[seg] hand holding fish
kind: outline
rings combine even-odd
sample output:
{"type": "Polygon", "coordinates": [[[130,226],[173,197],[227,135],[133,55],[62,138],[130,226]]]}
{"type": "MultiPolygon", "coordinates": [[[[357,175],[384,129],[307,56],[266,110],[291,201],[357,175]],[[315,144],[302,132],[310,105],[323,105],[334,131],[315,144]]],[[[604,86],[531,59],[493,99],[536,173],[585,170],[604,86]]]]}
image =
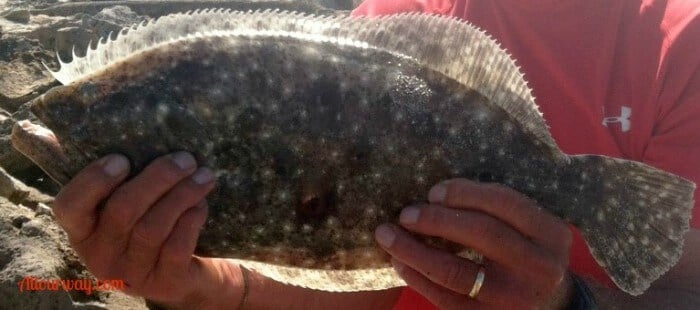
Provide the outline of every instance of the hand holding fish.
{"type": "Polygon", "coordinates": [[[231,270],[234,266],[221,260],[200,258],[192,255],[200,229],[207,215],[205,196],[215,185],[207,168],[197,168],[194,158],[186,153],[180,152],[157,159],[137,176],[123,183],[129,171],[129,163],[123,156],[111,155],[94,162],[78,174],[56,197],[54,211],[58,221],[67,233],[72,246],[92,273],[100,279],[122,279],[127,285],[126,293],[142,296],[166,304],[201,306],[206,303],[227,300],[227,294],[240,299],[240,290],[222,291],[231,287],[223,284],[237,279],[231,270]]]}
{"type": "Polygon", "coordinates": [[[409,285],[441,309],[524,308],[563,308],[567,304],[574,286],[567,272],[572,234],[565,222],[540,208],[531,200],[509,188],[494,184],[482,184],[455,178],[432,187],[429,196],[430,205],[419,207],[406,207],[401,214],[400,222],[405,229],[416,233],[441,237],[474,249],[485,256],[483,267],[467,259],[426,246],[399,227],[385,225],[377,229],[376,236],[378,241],[392,256],[392,263],[397,271],[409,285]],[[484,283],[480,288],[474,288],[476,283],[484,283]],[[478,279],[478,272],[483,272],[482,279],[478,279]]]}

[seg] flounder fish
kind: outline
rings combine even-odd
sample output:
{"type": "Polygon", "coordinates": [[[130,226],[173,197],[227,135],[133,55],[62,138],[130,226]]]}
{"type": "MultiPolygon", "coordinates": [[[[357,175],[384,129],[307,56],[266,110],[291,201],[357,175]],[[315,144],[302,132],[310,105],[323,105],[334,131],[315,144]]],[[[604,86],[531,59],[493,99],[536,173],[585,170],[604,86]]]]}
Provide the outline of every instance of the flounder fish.
{"type": "MultiPolygon", "coordinates": [[[[638,162],[593,155],[570,156],[562,153],[554,142],[520,71],[507,53],[485,33],[461,20],[431,15],[402,14],[376,18],[325,17],[278,11],[246,12],[209,10],[169,15],[125,30],[114,40],[106,39],[82,56],[65,63],[53,74],[62,84],[31,102],[31,110],[50,130],[23,121],[13,129],[13,144],[62,185],[89,163],[109,153],[122,153],[130,159],[135,174],[157,156],[180,150],[193,152],[200,164],[214,169],[218,187],[208,196],[210,214],[197,246],[197,254],[229,258],[283,283],[330,291],[375,290],[404,285],[372,238],[374,229],[383,222],[395,222],[403,206],[423,202],[431,184],[454,177],[504,184],[532,198],[549,211],[579,228],[594,257],[623,291],[638,295],[679,260],[692,206],[695,184],[638,162]],[[40,136],[55,135],[60,147],[40,136]]],[[[464,250],[452,244],[430,241],[456,254],[464,250]]]]}

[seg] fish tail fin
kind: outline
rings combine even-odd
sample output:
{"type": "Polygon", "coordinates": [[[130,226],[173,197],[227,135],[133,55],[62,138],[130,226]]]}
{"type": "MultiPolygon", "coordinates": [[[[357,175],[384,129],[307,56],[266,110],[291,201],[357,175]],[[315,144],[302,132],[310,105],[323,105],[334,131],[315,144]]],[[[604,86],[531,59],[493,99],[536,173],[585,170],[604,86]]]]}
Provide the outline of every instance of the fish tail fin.
{"type": "Polygon", "coordinates": [[[693,199],[695,184],[678,176],[641,163],[602,156],[581,155],[571,157],[572,170],[581,181],[577,186],[580,191],[582,183],[599,189],[584,191],[598,194],[573,194],[574,204],[583,210],[575,213],[569,220],[578,227],[594,258],[606,271],[619,288],[633,295],[640,295],[658,278],[676,264],[681,256],[685,233],[689,230],[689,221],[694,203],[693,199]]]}

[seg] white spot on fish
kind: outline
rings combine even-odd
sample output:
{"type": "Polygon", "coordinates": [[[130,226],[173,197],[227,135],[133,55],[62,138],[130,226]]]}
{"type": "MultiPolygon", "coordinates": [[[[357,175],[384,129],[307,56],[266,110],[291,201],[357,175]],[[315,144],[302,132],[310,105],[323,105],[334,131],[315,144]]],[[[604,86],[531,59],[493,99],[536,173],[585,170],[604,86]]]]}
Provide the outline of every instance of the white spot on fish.
{"type": "Polygon", "coordinates": [[[550,186],[551,189],[556,190],[558,189],[558,183],[559,182],[555,181],[551,183],[550,186]]]}
{"type": "Polygon", "coordinates": [[[284,190],[279,192],[278,191],[278,196],[280,200],[285,201],[289,199],[290,195],[290,193],[288,191],[284,190]]]}
{"type": "Polygon", "coordinates": [[[338,227],[340,223],[337,218],[331,216],[326,219],[326,226],[330,228],[336,228],[338,227]]]}
{"type": "Polygon", "coordinates": [[[364,212],[366,217],[372,217],[376,215],[376,207],[367,207],[369,208],[365,208],[365,212],[364,212]]]}
{"type": "Polygon", "coordinates": [[[347,92],[348,88],[349,90],[349,85],[346,80],[341,80],[339,84],[339,90],[342,92],[347,92]]]}
{"type": "Polygon", "coordinates": [[[512,123],[508,122],[504,122],[502,127],[503,127],[504,132],[510,134],[514,129],[514,125],[512,123]]]}
{"type": "Polygon", "coordinates": [[[596,217],[599,222],[604,222],[605,220],[605,214],[602,210],[597,212],[596,217]]]}
{"type": "Polygon", "coordinates": [[[369,233],[364,232],[360,234],[359,238],[361,243],[367,244],[367,243],[371,242],[372,238],[369,233]]]}
{"type": "Polygon", "coordinates": [[[258,226],[254,228],[254,232],[259,235],[263,235],[267,232],[266,231],[265,227],[261,226],[258,226]]]}
{"type": "Polygon", "coordinates": [[[308,224],[303,224],[301,228],[301,231],[304,233],[309,233],[313,231],[313,227],[308,224]]]}

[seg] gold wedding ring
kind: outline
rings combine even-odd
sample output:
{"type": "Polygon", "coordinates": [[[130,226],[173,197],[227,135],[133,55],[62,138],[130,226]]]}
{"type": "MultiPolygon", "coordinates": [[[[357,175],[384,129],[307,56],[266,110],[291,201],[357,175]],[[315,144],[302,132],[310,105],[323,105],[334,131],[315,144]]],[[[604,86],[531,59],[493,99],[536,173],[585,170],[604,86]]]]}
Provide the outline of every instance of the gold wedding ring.
{"type": "Polygon", "coordinates": [[[480,266],[473,286],[470,292],[469,293],[469,297],[473,299],[478,295],[483,284],[485,277],[485,270],[483,266],[480,266]]]}

